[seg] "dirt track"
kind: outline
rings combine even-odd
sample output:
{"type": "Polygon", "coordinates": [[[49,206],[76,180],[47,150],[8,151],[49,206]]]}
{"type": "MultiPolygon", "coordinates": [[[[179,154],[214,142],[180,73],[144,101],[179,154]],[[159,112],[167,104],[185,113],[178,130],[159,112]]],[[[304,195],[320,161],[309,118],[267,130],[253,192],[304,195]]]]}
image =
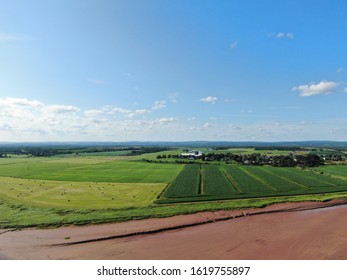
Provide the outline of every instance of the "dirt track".
{"type": "Polygon", "coordinates": [[[347,259],[347,210],[346,201],[339,200],[322,203],[316,202],[276,204],[262,209],[255,209],[209,212],[158,219],[152,219],[111,224],[76,227],[64,227],[56,229],[39,230],[31,229],[19,231],[0,231],[0,259],[347,259]]]}

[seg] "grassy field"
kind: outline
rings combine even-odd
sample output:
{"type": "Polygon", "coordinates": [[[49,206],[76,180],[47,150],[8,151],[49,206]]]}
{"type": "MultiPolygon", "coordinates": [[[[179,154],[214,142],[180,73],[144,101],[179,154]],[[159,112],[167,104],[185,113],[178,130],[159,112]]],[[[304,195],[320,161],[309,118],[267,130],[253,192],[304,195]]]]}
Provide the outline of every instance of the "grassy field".
{"type": "Polygon", "coordinates": [[[0,159],[0,176],[30,179],[85,182],[106,182],[129,183],[167,183],[173,180],[184,166],[181,165],[167,164],[151,164],[133,161],[113,160],[96,157],[96,158],[59,158],[50,159],[42,158],[41,160],[36,158],[27,158],[23,161],[16,159],[12,162],[7,161],[12,159],[5,159],[4,164],[0,159]]]}
{"type": "MultiPolygon", "coordinates": [[[[200,211],[262,206],[281,201],[320,200],[347,196],[347,166],[324,166],[311,171],[294,168],[259,167],[253,166],[201,164],[173,164],[149,163],[141,161],[142,156],[126,157],[112,153],[100,155],[54,157],[48,158],[22,157],[0,158],[0,228],[40,227],[109,222],[155,217],[161,217],[200,211]]],[[[155,159],[158,154],[173,154],[173,150],[144,156],[155,159]]]]}
{"type": "Polygon", "coordinates": [[[17,203],[26,206],[49,207],[64,209],[97,209],[139,207],[148,206],[160,193],[167,184],[150,183],[108,183],[59,181],[28,179],[21,179],[4,177],[0,177],[0,199],[13,203],[17,203]]]}

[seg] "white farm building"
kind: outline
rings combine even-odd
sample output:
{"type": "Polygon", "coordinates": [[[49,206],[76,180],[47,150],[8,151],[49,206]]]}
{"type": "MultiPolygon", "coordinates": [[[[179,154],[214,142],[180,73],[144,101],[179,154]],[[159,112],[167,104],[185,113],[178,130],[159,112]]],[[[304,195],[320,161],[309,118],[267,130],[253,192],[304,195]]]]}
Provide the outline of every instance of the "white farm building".
{"type": "Polygon", "coordinates": [[[201,151],[194,150],[190,150],[190,151],[185,152],[181,154],[181,157],[186,158],[192,159],[201,158],[203,154],[201,151]]]}

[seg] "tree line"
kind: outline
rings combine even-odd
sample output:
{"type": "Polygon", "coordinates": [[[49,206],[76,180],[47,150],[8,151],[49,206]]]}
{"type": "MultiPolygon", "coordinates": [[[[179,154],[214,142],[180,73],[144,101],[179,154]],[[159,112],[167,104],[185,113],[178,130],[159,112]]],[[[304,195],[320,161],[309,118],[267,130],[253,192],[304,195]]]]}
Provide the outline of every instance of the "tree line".
{"type": "Polygon", "coordinates": [[[324,160],[320,156],[313,154],[285,155],[266,155],[258,153],[248,154],[234,154],[230,153],[224,154],[218,154],[210,153],[205,155],[202,159],[204,161],[209,161],[213,160],[222,161],[228,162],[233,161],[240,164],[247,165],[269,165],[281,167],[292,167],[296,166],[307,167],[314,167],[319,166],[324,164],[324,160]]]}
{"type": "MultiPolygon", "coordinates": [[[[203,156],[195,159],[205,162],[217,161],[221,162],[222,161],[226,163],[236,163],[244,165],[268,165],[282,167],[292,167],[296,166],[305,167],[316,167],[324,164],[324,159],[318,155],[309,153],[310,154],[302,154],[294,155],[296,154],[284,155],[267,155],[258,153],[248,154],[221,153],[220,153],[208,153],[203,155],[203,156]]],[[[158,160],[165,159],[177,159],[184,159],[181,155],[170,155],[158,155],[157,158],[158,160]]]]}

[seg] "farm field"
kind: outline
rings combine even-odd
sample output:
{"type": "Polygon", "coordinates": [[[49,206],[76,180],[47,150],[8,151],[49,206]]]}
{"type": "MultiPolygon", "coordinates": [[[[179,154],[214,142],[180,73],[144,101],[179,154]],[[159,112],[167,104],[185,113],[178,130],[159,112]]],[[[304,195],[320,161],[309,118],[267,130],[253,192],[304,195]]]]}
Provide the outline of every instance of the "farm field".
{"type": "Polygon", "coordinates": [[[151,183],[110,183],[59,181],[28,179],[21,179],[5,177],[0,177],[0,200],[1,198],[13,203],[19,203],[23,206],[51,207],[63,209],[95,209],[137,207],[141,207],[149,205],[155,199],[165,186],[165,184],[151,183]]]}
{"type": "Polygon", "coordinates": [[[201,165],[199,171],[196,167],[194,175],[194,170],[190,167],[190,172],[181,172],[178,176],[180,184],[174,182],[170,184],[167,189],[156,203],[167,203],[227,199],[266,197],[292,195],[299,195],[338,192],[347,191],[347,180],[332,177],[310,171],[302,170],[298,168],[281,168],[277,167],[263,166],[217,165],[201,165]],[[191,176],[201,179],[194,181],[195,187],[192,189],[190,180],[191,176]],[[178,193],[178,188],[186,190],[185,193],[178,193]],[[201,192],[196,191],[199,185],[201,186],[201,192]],[[199,177],[199,173],[203,175],[199,177]]]}
{"type": "Polygon", "coordinates": [[[314,169],[318,172],[323,172],[323,174],[328,174],[339,178],[346,179],[347,179],[347,165],[325,165],[327,166],[323,166],[314,169]]]}
{"type": "Polygon", "coordinates": [[[201,174],[199,165],[186,165],[180,173],[170,185],[170,187],[165,190],[163,196],[168,197],[184,197],[195,196],[199,194],[200,190],[199,191],[200,185],[200,178],[201,174]]]}
{"type": "Polygon", "coordinates": [[[12,177],[28,179],[37,179],[48,180],[86,182],[106,182],[129,183],[167,183],[175,178],[183,166],[179,165],[151,164],[133,161],[116,160],[112,159],[96,157],[97,158],[44,158],[40,159],[36,158],[27,158],[22,160],[16,159],[11,163],[11,159],[5,159],[4,163],[0,159],[0,176],[7,177],[12,177]]]}
{"type": "MultiPolygon", "coordinates": [[[[0,158],[0,228],[37,226],[41,227],[74,224],[98,223],[174,215],[202,211],[266,205],[275,201],[302,200],[311,198],[320,199],[347,195],[347,178],[343,176],[346,166],[324,166],[312,171],[295,168],[282,168],[266,166],[247,166],[224,164],[195,164],[149,163],[141,160],[142,156],[117,156],[113,153],[95,156],[23,157],[0,158]]],[[[155,158],[158,152],[146,156],[155,158]]]]}

